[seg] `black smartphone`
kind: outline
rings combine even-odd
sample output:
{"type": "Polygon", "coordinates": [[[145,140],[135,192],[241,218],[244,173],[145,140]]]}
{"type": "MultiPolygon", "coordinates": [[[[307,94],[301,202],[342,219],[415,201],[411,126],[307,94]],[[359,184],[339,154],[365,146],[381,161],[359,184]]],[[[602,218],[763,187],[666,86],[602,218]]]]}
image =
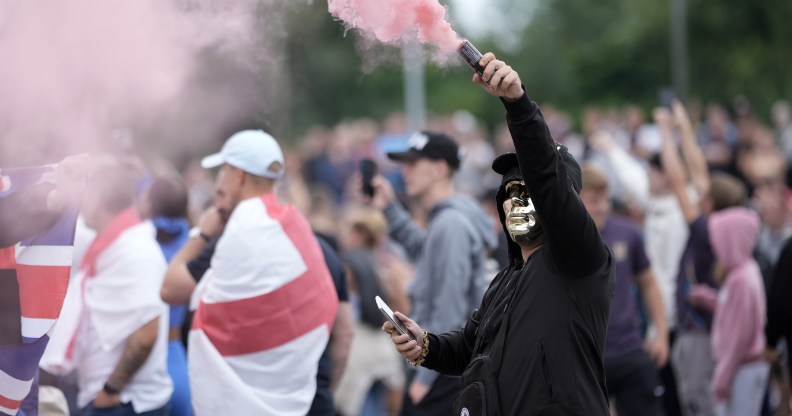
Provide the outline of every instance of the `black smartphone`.
{"type": "Polygon", "coordinates": [[[377,173],[377,167],[376,162],[370,159],[364,159],[360,161],[360,170],[362,182],[361,192],[371,198],[374,194],[374,189],[372,184],[372,180],[377,173]]]}
{"type": "Polygon", "coordinates": [[[671,110],[673,102],[676,97],[673,89],[667,87],[661,89],[659,94],[660,106],[671,110]]]}

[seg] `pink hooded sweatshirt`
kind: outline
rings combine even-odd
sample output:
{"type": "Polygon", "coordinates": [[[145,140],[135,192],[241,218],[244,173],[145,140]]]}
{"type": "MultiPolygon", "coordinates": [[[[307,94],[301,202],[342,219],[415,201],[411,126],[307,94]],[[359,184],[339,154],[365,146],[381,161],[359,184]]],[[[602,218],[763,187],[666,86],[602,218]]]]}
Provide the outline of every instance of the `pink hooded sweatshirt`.
{"type": "Polygon", "coordinates": [[[716,366],[712,385],[716,398],[723,400],[730,396],[732,384],[735,374],[741,365],[761,360],[765,344],[764,328],[766,321],[766,299],[760,270],[752,255],[758,237],[760,222],[758,215],[747,208],[731,208],[711,215],[708,223],[711,244],[716,258],[725,269],[726,279],[719,292],[705,286],[696,286],[690,294],[693,299],[715,310],[712,334],[712,345],[716,366]]]}

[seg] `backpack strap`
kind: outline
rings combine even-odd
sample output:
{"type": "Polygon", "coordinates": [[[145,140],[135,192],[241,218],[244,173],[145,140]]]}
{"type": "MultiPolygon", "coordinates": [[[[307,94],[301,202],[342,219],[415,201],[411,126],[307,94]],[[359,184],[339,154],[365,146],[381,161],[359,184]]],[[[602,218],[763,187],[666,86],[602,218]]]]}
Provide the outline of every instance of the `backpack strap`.
{"type": "Polygon", "coordinates": [[[504,309],[504,315],[502,319],[498,333],[494,341],[491,356],[491,372],[494,376],[498,374],[501,366],[503,353],[505,344],[505,340],[509,323],[510,313],[512,309],[511,305],[515,292],[517,292],[516,288],[510,294],[504,309]]]}

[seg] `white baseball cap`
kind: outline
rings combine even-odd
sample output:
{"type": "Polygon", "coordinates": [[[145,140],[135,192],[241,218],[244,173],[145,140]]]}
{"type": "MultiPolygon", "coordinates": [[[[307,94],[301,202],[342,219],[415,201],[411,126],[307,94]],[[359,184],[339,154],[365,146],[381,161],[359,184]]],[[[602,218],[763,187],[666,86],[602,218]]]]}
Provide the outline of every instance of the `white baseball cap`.
{"type": "Polygon", "coordinates": [[[285,166],[283,153],[277,141],[269,134],[261,130],[244,130],[233,135],[226,141],[220,152],[204,157],[201,162],[201,166],[208,169],[217,167],[225,163],[257,176],[273,179],[278,179],[283,175],[285,166]],[[277,172],[270,170],[270,166],[276,162],[280,163],[280,168],[277,172]]]}

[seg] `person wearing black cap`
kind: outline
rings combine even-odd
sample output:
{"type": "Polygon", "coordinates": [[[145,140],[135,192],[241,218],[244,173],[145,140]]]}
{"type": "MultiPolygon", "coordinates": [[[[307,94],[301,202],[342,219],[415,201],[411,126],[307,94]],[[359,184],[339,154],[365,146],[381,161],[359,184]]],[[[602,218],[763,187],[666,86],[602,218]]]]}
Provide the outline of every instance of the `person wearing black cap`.
{"type": "Polygon", "coordinates": [[[526,97],[518,73],[488,52],[480,62],[485,69],[482,76],[474,75],[474,81],[488,92],[501,98],[507,110],[507,120],[516,151],[497,157],[492,169],[503,177],[497,196],[501,221],[509,240],[510,264],[493,279],[481,304],[463,329],[439,334],[426,332],[407,316],[396,313],[414,339],[394,332],[393,324],[385,323],[382,330],[390,333],[397,350],[407,359],[445,374],[461,374],[460,392],[454,404],[454,415],[609,415],[603,358],[607,324],[614,285],[614,259],[579,197],[582,182],[580,168],[565,147],[553,141],[537,104],[526,97]]]}
{"type": "MultiPolygon", "coordinates": [[[[453,139],[446,135],[432,132],[418,132],[411,137],[407,151],[390,153],[387,157],[401,164],[408,196],[417,201],[428,214],[428,226],[425,232],[411,220],[409,215],[395,200],[393,190],[387,180],[379,176],[372,181],[375,192],[370,202],[377,208],[382,209],[388,221],[390,236],[404,248],[411,261],[415,262],[415,276],[407,289],[410,300],[411,314],[423,327],[439,333],[463,327],[474,308],[480,303],[486,286],[485,266],[486,253],[498,244],[490,218],[473,198],[456,193],[452,179],[460,164],[460,151],[453,139]]],[[[448,415],[458,390],[459,377],[443,376],[426,368],[419,368],[408,374],[401,415],[448,415]]]]}

